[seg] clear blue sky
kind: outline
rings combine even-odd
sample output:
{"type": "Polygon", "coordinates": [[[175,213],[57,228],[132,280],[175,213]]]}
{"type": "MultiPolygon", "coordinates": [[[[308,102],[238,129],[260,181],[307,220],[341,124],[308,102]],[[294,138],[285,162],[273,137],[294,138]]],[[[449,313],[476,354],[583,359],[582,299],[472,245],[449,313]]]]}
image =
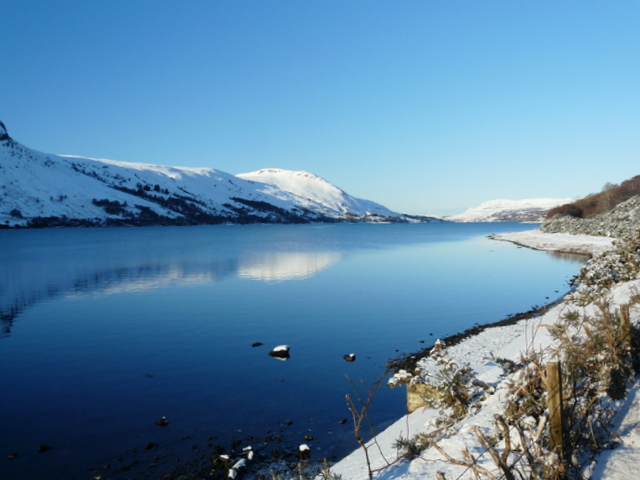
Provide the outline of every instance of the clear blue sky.
{"type": "Polygon", "coordinates": [[[235,174],[270,167],[311,171],[353,194],[406,213],[452,215],[487,200],[502,198],[577,197],[600,190],[606,181],[617,183],[640,173],[640,1],[614,1],[268,0],[67,0],[0,0],[0,117],[13,138],[37,150],[135,162],[211,167],[235,174]]]}

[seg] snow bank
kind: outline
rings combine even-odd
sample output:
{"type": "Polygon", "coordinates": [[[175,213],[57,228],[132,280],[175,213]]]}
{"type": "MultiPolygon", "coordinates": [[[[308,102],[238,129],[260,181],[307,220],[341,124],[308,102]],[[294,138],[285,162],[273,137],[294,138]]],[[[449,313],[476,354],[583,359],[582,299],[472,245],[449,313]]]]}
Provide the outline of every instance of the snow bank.
{"type": "MultiPolygon", "coordinates": [[[[491,359],[495,357],[518,360],[520,352],[528,345],[533,345],[537,350],[549,345],[551,341],[546,328],[539,328],[542,323],[553,322],[562,312],[563,306],[559,305],[544,316],[534,320],[525,320],[513,325],[488,329],[479,334],[447,349],[449,356],[461,364],[466,363],[474,369],[479,379],[498,388],[479,411],[465,418],[458,426],[457,434],[446,438],[439,442],[440,447],[458,459],[462,450],[478,442],[470,427],[476,425],[493,428],[494,415],[500,412],[506,398],[506,391],[501,367],[491,359]]],[[[396,459],[396,451],[393,446],[398,438],[408,438],[425,431],[430,421],[439,415],[437,410],[421,408],[410,414],[403,417],[377,436],[375,440],[379,448],[370,448],[369,453],[373,469],[379,469],[396,459]]],[[[447,478],[458,478],[464,471],[464,467],[449,464],[435,449],[427,449],[418,460],[398,464],[382,471],[375,477],[382,480],[399,479],[436,478],[436,472],[443,472],[447,478]]],[[[346,480],[364,480],[368,478],[368,470],[363,449],[358,449],[336,464],[331,470],[346,480]]],[[[472,478],[472,472],[468,472],[468,476],[463,476],[459,478],[472,478]]]]}
{"type": "Polygon", "coordinates": [[[610,237],[603,237],[587,235],[581,235],[546,233],[536,229],[527,231],[494,234],[489,237],[495,240],[508,241],[523,246],[539,250],[569,253],[592,255],[603,252],[612,248],[614,239],[610,237]]]}

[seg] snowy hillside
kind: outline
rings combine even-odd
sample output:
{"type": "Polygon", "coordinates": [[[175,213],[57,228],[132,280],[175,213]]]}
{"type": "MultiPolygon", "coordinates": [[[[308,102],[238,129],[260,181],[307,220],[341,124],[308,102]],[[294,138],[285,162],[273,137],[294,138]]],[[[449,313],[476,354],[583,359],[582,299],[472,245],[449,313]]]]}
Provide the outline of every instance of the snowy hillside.
{"type": "Polygon", "coordinates": [[[461,214],[446,217],[447,220],[458,222],[542,222],[545,214],[552,208],[573,201],[572,199],[540,198],[542,199],[508,200],[505,199],[488,201],[483,203],[478,207],[470,208],[461,214]]]}
{"type": "Polygon", "coordinates": [[[300,171],[291,171],[271,168],[249,173],[236,175],[240,178],[255,182],[259,182],[266,185],[259,187],[259,191],[286,200],[291,193],[297,196],[303,207],[311,210],[328,214],[334,212],[359,216],[370,214],[393,217],[399,215],[385,207],[374,202],[351,197],[343,191],[325,180],[311,173],[300,171]]]}
{"type": "Polygon", "coordinates": [[[115,225],[251,223],[296,223],[338,221],[415,221],[415,219],[391,211],[373,202],[352,197],[331,184],[310,173],[279,170],[268,170],[237,176],[211,168],[189,168],[113,161],[74,156],[51,155],[29,149],[11,138],[0,121],[0,226],[28,226],[37,227],[67,225],[96,226],[115,225]]]}

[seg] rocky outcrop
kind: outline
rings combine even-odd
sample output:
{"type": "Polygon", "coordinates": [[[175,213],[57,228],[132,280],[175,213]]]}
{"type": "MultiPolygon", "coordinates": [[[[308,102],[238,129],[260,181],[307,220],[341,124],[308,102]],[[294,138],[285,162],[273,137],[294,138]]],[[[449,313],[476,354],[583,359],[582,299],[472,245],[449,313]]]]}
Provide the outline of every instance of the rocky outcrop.
{"type": "Polygon", "coordinates": [[[543,232],[552,233],[584,234],[588,235],[607,236],[618,238],[633,235],[640,229],[640,196],[635,196],[618,205],[611,211],[603,214],[595,215],[584,218],[579,218],[567,215],[556,215],[549,219],[545,220],[543,224],[540,228],[543,232]]]}
{"type": "Polygon", "coordinates": [[[0,141],[8,140],[10,138],[7,131],[5,126],[1,120],[0,123],[0,141]]]}

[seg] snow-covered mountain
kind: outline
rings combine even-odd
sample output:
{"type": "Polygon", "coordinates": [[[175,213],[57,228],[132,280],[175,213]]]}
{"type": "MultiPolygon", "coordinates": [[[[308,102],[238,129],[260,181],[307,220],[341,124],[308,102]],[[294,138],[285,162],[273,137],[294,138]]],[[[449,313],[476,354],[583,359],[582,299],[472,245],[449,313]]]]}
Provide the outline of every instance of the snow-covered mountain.
{"type": "Polygon", "coordinates": [[[197,168],[175,167],[42,153],[25,147],[10,137],[0,121],[0,226],[33,226],[82,225],[93,226],[116,225],[250,223],[296,223],[338,221],[429,221],[424,217],[418,219],[395,212],[373,202],[353,197],[326,181],[310,173],[270,169],[236,176],[211,168],[197,168]]]}
{"type": "Polygon", "coordinates": [[[542,222],[545,215],[551,208],[568,203],[572,202],[572,199],[539,198],[541,199],[509,200],[504,199],[487,201],[476,207],[470,208],[461,214],[446,217],[446,220],[458,222],[542,222]]]}
{"type": "Polygon", "coordinates": [[[254,172],[236,175],[240,178],[260,184],[264,184],[259,187],[260,192],[285,200],[293,194],[301,207],[329,215],[337,213],[344,215],[376,215],[390,217],[398,216],[398,214],[375,202],[352,197],[337,187],[323,179],[311,173],[302,171],[292,171],[270,168],[254,172]]]}

